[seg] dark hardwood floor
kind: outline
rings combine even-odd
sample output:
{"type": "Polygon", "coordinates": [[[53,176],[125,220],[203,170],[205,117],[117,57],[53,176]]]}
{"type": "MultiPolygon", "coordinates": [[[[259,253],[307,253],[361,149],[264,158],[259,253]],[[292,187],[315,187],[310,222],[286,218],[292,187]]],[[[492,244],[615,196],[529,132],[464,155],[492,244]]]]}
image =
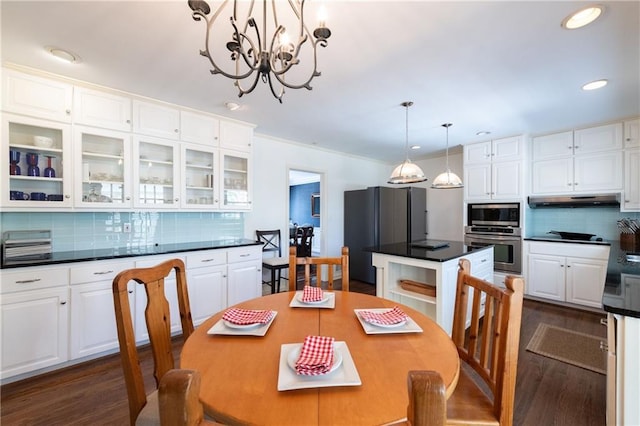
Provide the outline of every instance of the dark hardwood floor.
{"type": "MultiPolygon", "coordinates": [[[[605,425],[605,376],[531,353],[524,350],[540,321],[605,337],[606,328],[598,323],[602,315],[525,300],[523,314],[516,394],[514,425],[574,425],[578,426],[605,425]]],[[[18,382],[7,384],[1,387],[0,424],[5,425],[123,425],[128,423],[128,405],[119,356],[117,354],[18,382]]],[[[142,350],[142,365],[148,389],[153,387],[151,352],[147,347],[142,350]]],[[[375,293],[375,286],[352,281],[349,290],[371,294],[375,293]]],[[[182,343],[181,338],[175,338],[174,343],[174,352],[178,358],[182,343]]]]}

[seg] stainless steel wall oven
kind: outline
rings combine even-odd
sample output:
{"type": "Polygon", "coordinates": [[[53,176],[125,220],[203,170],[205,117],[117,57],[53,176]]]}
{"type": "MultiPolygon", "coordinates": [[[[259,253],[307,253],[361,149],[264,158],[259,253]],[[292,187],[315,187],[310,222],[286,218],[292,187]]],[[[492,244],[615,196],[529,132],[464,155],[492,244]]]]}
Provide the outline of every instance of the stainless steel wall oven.
{"type": "Polygon", "coordinates": [[[465,244],[472,250],[490,245],[494,245],[494,270],[501,272],[520,274],[522,270],[522,241],[520,223],[520,203],[479,203],[477,204],[468,204],[467,211],[467,223],[464,240],[465,244]]]}

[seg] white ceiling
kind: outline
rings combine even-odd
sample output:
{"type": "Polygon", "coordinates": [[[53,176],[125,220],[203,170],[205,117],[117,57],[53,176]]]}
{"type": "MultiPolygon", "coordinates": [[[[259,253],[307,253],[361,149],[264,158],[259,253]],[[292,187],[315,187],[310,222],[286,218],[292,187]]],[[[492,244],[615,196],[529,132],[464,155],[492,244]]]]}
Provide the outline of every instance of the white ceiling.
{"type": "Polygon", "coordinates": [[[232,80],[210,74],[208,61],[198,53],[204,46],[204,24],[193,21],[187,1],[43,1],[1,1],[2,60],[206,111],[256,124],[256,133],[263,134],[393,163],[402,159],[405,137],[405,110],[399,103],[410,99],[415,103],[409,112],[409,143],[422,145],[422,149],[411,153],[413,159],[445,149],[445,130],[439,125],[451,121],[450,146],[523,133],[542,134],[640,115],[640,1],[599,2],[607,7],[603,16],[591,26],[568,32],[559,25],[566,15],[589,3],[561,1],[465,1],[326,1],[332,35],[326,48],[318,49],[320,76],[311,82],[313,90],[287,90],[282,106],[273,98],[266,85],[259,83],[254,92],[239,99],[232,80]],[[82,59],[81,64],[67,65],[54,60],[42,48],[49,44],[76,52],[82,59]],[[607,88],[583,93],[581,84],[601,78],[610,79],[607,88]],[[242,109],[232,112],[224,108],[225,101],[241,102],[242,109]],[[481,129],[493,132],[490,136],[475,136],[481,129]]]}

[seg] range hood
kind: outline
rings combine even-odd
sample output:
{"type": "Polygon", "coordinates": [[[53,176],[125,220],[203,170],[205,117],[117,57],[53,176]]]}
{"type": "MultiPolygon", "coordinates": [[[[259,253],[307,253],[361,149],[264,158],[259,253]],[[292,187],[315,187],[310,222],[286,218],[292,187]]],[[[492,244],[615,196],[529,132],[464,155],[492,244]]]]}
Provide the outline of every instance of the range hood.
{"type": "Polygon", "coordinates": [[[620,198],[619,194],[596,194],[594,195],[579,195],[557,196],[532,196],[528,197],[528,203],[531,208],[543,208],[548,207],[561,208],[592,207],[615,206],[620,206],[620,198]]]}

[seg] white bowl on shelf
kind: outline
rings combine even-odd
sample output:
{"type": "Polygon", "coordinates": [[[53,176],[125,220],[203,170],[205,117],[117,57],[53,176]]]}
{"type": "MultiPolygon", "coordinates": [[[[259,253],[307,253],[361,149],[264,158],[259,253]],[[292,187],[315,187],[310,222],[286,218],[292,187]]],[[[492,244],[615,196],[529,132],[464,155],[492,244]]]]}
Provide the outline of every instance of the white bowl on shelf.
{"type": "Polygon", "coordinates": [[[51,148],[53,145],[54,141],[52,138],[44,136],[34,136],[33,139],[34,144],[36,147],[47,148],[51,148]]]}

